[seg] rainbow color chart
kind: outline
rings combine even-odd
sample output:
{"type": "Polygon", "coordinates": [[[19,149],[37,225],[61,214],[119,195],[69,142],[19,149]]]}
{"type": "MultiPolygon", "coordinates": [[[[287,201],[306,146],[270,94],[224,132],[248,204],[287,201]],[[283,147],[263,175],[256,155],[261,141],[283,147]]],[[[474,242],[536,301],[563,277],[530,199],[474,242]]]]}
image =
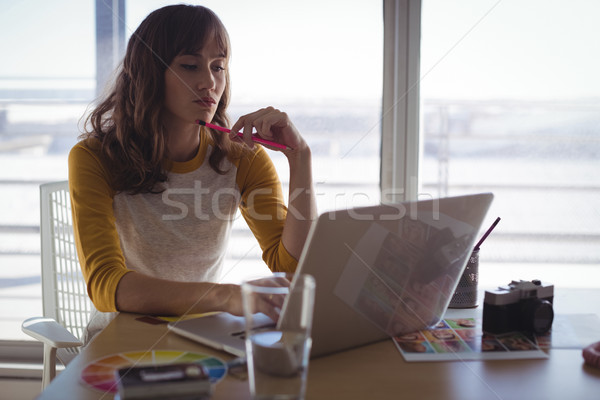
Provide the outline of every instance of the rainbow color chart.
{"type": "Polygon", "coordinates": [[[189,362],[196,363],[203,365],[208,371],[213,384],[220,380],[226,375],[227,367],[223,361],[215,357],[204,354],[181,351],[158,350],[140,351],[135,352],[119,353],[107,356],[92,362],[85,367],[81,374],[81,380],[86,384],[93,388],[104,392],[117,393],[117,382],[115,376],[115,372],[119,369],[135,365],[138,366],[147,366],[189,362]]]}

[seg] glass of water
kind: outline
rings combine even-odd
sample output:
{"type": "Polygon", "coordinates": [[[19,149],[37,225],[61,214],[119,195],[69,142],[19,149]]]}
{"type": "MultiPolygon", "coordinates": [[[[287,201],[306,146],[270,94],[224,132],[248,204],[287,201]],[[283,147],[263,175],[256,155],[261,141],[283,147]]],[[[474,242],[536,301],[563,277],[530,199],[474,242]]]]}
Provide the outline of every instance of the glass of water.
{"type": "Polygon", "coordinates": [[[250,388],[253,399],[303,399],[305,395],[308,367],[311,345],[311,333],[315,287],[315,280],[311,275],[280,273],[276,273],[269,277],[243,282],[242,287],[243,302],[246,325],[246,347],[250,388]]]}

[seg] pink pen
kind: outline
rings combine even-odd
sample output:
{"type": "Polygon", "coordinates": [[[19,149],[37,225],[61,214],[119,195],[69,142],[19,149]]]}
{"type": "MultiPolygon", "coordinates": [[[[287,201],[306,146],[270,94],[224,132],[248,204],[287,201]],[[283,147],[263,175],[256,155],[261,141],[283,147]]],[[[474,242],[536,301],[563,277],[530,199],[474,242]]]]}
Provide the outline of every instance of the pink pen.
{"type": "MultiPolygon", "coordinates": [[[[271,141],[261,138],[256,135],[252,135],[252,140],[258,143],[274,147],[285,150],[291,150],[291,148],[287,146],[271,141]]],[[[222,127],[200,120],[196,120],[195,122],[200,125],[220,131],[227,133],[231,133],[231,130],[226,128],[222,127]]],[[[237,135],[239,137],[243,137],[243,133],[238,132],[237,135]]]]}

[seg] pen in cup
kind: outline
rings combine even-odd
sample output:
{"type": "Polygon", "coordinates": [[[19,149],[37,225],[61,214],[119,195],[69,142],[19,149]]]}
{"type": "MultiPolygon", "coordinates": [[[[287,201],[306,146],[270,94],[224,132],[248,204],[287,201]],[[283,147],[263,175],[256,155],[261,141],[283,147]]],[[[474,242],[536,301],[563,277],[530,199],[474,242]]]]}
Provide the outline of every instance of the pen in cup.
{"type": "Polygon", "coordinates": [[[494,222],[488,229],[481,238],[478,242],[474,248],[474,250],[479,250],[479,249],[481,245],[500,221],[501,219],[502,218],[498,217],[497,218],[494,222]]]}
{"type": "MultiPolygon", "coordinates": [[[[284,150],[291,150],[291,148],[282,144],[271,141],[261,138],[256,135],[252,135],[252,141],[259,143],[284,150]]],[[[230,129],[219,126],[200,120],[196,120],[195,122],[200,125],[223,132],[227,133],[231,133],[230,129]]],[[[237,135],[239,137],[244,137],[243,133],[238,132],[237,135]]]]}

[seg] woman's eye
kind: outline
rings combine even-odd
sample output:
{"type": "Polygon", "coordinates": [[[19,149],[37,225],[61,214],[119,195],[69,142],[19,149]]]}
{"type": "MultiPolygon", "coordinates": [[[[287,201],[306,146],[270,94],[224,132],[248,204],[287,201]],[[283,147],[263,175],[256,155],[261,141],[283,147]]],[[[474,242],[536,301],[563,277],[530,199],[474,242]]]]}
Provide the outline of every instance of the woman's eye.
{"type": "Polygon", "coordinates": [[[196,65],[188,64],[181,64],[181,67],[186,70],[190,70],[190,71],[198,69],[196,65]]]}
{"type": "Polygon", "coordinates": [[[214,71],[219,72],[224,71],[225,69],[224,67],[217,65],[218,66],[214,66],[213,69],[214,71]]]}

